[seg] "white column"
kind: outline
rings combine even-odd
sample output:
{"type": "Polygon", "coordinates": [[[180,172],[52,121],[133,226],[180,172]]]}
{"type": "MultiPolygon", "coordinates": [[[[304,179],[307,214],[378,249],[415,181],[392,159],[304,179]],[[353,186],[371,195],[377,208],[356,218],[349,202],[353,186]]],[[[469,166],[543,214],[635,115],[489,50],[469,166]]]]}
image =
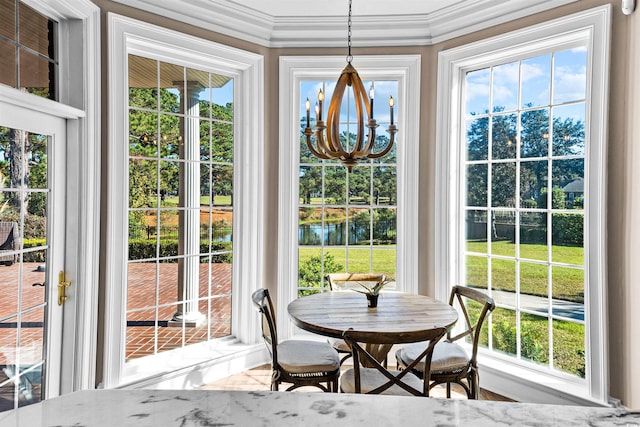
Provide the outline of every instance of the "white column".
{"type": "Polygon", "coordinates": [[[178,300],[185,303],[177,305],[177,311],[171,323],[176,326],[181,326],[183,321],[187,327],[199,326],[207,317],[198,311],[199,282],[200,210],[200,173],[199,109],[199,92],[204,88],[197,82],[186,82],[186,86],[179,82],[174,82],[180,88],[181,96],[181,112],[186,116],[181,120],[183,138],[180,147],[180,158],[184,161],[180,163],[179,180],[179,233],[178,254],[186,257],[179,259],[178,267],[178,300]]]}

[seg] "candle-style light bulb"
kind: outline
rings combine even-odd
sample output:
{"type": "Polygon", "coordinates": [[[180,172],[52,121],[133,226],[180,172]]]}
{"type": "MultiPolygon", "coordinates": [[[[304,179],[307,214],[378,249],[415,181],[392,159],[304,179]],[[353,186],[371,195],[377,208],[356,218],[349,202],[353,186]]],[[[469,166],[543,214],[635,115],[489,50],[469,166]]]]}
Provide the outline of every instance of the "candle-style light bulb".
{"type": "Polygon", "coordinates": [[[309,128],[310,124],[310,102],[308,97],[306,100],[305,107],[306,105],[306,127],[309,128]]]}
{"type": "Polygon", "coordinates": [[[370,88],[369,94],[370,100],[370,119],[373,119],[374,115],[374,90],[373,83],[370,88]]]}
{"type": "Polygon", "coordinates": [[[318,116],[317,120],[322,120],[323,103],[324,99],[324,94],[321,88],[318,95],[319,108],[318,106],[317,109],[317,116],[318,116]]]}
{"type": "Polygon", "coordinates": [[[389,100],[390,112],[390,124],[393,125],[394,123],[394,99],[391,95],[389,100]]]}

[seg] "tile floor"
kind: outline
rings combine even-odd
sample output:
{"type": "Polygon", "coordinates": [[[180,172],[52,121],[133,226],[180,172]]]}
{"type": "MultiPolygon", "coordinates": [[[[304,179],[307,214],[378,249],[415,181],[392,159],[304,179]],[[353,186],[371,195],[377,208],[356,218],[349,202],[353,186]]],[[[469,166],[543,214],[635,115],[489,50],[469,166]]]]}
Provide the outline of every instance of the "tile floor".
{"type": "MultiPolygon", "coordinates": [[[[270,365],[263,365],[258,367],[239,373],[202,386],[198,389],[211,390],[244,390],[251,391],[270,390],[271,370],[270,365]]],[[[481,389],[480,400],[505,401],[512,401],[503,396],[481,389]]],[[[446,391],[444,386],[436,386],[431,393],[431,397],[442,398],[446,398],[446,391]]],[[[452,386],[452,398],[466,399],[466,395],[463,390],[456,385],[452,386]]],[[[312,391],[320,391],[319,389],[311,387],[305,387],[297,390],[312,391]]],[[[347,369],[350,367],[345,365],[342,369],[347,369]]],[[[285,390],[286,385],[280,389],[285,390]]]]}

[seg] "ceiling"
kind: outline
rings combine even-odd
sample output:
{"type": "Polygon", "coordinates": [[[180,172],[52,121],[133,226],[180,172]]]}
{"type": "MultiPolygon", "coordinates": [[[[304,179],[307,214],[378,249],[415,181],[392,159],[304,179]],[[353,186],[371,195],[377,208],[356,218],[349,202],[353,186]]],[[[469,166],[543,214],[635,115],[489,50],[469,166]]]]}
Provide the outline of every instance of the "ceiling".
{"type": "MultiPolygon", "coordinates": [[[[268,47],[332,47],[346,45],[348,0],[118,0],[114,1],[268,47]]],[[[352,11],[352,46],[393,46],[428,45],[580,0],[353,0],[352,11]]]]}

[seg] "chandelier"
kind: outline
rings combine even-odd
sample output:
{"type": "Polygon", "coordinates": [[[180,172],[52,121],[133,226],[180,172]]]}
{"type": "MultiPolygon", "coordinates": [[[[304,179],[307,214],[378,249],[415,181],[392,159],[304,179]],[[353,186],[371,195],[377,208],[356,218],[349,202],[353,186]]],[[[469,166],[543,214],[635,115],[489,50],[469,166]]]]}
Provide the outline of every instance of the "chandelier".
{"type": "Polygon", "coordinates": [[[348,48],[347,63],[338,80],[329,107],[325,126],[322,115],[323,111],[324,93],[320,90],[315,108],[316,118],[315,132],[310,128],[310,100],[306,99],[306,127],[304,131],[308,148],[315,157],[327,160],[340,160],[350,173],[353,166],[361,162],[382,157],[392,149],[397,128],[394,124],[394,100],[392,95],[389,100],[390,116],[390,124],[387,130],[390,136],[389,142],[383,149],[374,152],[376,137],[376,129],[378,125],[373,116],[374,110],[374,89],[372,84],[368,95],[356,70],[351,63],[353,57],[351,53],[351,30],[352,0],[349,0],[348,25],[348,48]],[[343,143],[340,137],[340,109],[346,86],[352,87],[357,117],[357,131],[354,143],[350,144],[351,135],[347,134],[343,143]],[[364,134],[365,120],[368,134],[364,134]],[[311,137],[315,135],[315,147],[311,137]]]}

